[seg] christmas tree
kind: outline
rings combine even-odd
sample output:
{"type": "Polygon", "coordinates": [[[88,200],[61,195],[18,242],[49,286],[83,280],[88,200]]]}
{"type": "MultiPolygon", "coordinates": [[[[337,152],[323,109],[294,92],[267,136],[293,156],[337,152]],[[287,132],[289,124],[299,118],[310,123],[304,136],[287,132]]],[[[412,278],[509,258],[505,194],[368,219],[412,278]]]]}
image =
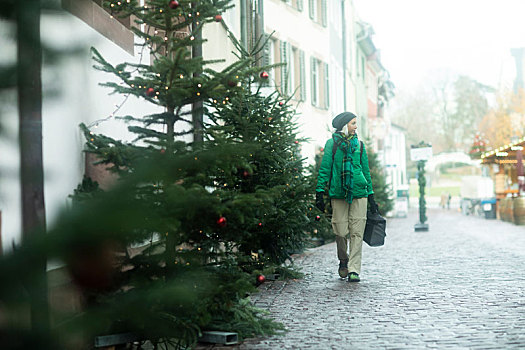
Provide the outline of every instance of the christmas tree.
{"type": "Polygon", "coordinates": [[[476,132],[475,137],[474,135],[474,140],[469,152],[469,156],[473,159],[479,159],[484,152],[486,152],[487,148],[487,142],[483,135],[479,132],[476,132]]]}
{"type": "Polygon", "coordinates": [[[391,185],[387,183],[387,178],[385,170],[380,161],[376,152],[374,152],[369,142],[366,142],[366,149],[369,163],[369,167],[373,186],[374,198],[378,206],[380,213],[384,215],[393,209],[394,203],[391,185]]]}
{"type": "Polygon", "coordinates": [[[262,226],[264,209],[269,213],[274,189],[243,193],[235,189],[240,169],[250,172],[253,168],[252,156],[258,151],[259,144],[230,136],[225,133],[203,130],[203,116],[212,117],[212,112],[246,96],[245,85],[259,79],[260,68],[253,66],[248,58],[239,60],[220,72],[208,67],[214,61],[204,61],[195,48],[203,42],[198,39],[203,24],[221,19],[220,15],[229,5],[229,1],[150,1],[143,7],[133,1],[127,2],[114,1],[108,3],[115,15],[136,16],[145,29],[135,31],[155,57],[151,65],[121,63],[114,66],[93,49],[97,68],[116,75],[122,82],[103,84],[117,93],[134,95],[163,108],[165,112],[142,116],[123,116],[131,124],[127,129],[136,135],[134,142],[127,142],[96,134],[86,126],[82,125],[87,141],[87,151],[96,154],[100,163],[110,165],[130,191],[117,196],[130,207],[126,214],[143,218],[127,226],[124,243],[129,247],[130,243],[143,247],[140,254],[123,253],[120,265],[128,267],[118,275],[118,286],[113,286],[111,295],[96,295],[96,305],[111,301],[111,305],[117,305],[123,300],[142,300],[141,305],[125,304],[115,316],[120,321],[111,325],[113,330],[138,332],[153,341],[165,342],[174,337],[181,347],[193,345],[201,330],[230,330],[239,332],[242,337],[271,332],[278,325],[260,317],[258,312],[243,298],[254,289],[255,276],[241,265],[252,260],[252,250],[240,249],[245,232],[237,232],[238,223],[254,221],[253,209],[257,211],[257,229],[262,226]],[[194,134],[194,142],[186,142],[183,136],[194,134]],[[142,299],[137,296],[152,294],[159,297],[142,299]],[[135,309],[148,316],[137,319],[135,309]]]}
{"type": "Polygon", "coordinates": [[[251,305],[247,296],[255,290],[256,270],[243,268],[242,264],[253,259],[239,251],[236,233],[228,228],[245,219],[243,208],[257,208],[261,201],[271,197],[271,190],[245,193],[224,189],[223,184],[232,183],[238,176],[239,169],[252,170],[251,156],[260,146],[215,134],[211,143],[202,128],[202,114],[219,103],[227,106],[229,99],[241,99],[244,81],[259,80],[260,70],[247,60],[239,60],[220,72],[212,70],[198,54],[199,39],[203,24],[221,20],[220,14],[229,7],[230,1],[148,1],[146,5],[131,1],[105,1],[114,16],[135,16],[139,25],[133,29],[155,58],[150,65],[122,63],[113,65],[93,48],[97,68],[117,76],[121,82],[103,84],[116,93],[136,96],[164,110],[147,116],[123,116],[136,139],[130,143],[96,133],[85,125],[81,126],[87,140],[86,151],[97,155],[99,163],[106,164],[120,177],[117,185],[103,192],[87,178],[75,192],[73,209],[62,216],[44,238],[30,242],[0,263],[1,273],[13,282],[0,289],[1,300],[10,305],[18,305],[31,285],[31,261],[42,256],[64,262],[74,281],[84,294],[86,304],[81,314],[55,315],[58,326],[51,331],[60,345],[46,341],[50,348],[71,348],[71,343],[91,343],[96,335],[132,332],[140,340],[150,340],[156,348],[161,342],[179,348],[192,347],[203,330],[237,331],[241,337],[268,334],[280,328],[278,324],[263,317],[263,313],[251,305]],[[27,273],[22,280],[17,275],[22,266],[27,273]],[[194,142],[189,142],[184,137],[194,134],[194,142]]]}
{"type": "Polygon", "coordinates": [[[237,179],[223,182],[224,190],[250,196],[254,194],[262,199],[253,207],[243,207],[244,214],[249,220],[238,221],[227,229],[238,237],[239,251],[247,255],[255,252],[258,262],[264,261],[278,265],[290,258],[292,253],[301,251],[307,242],[309,235],[319,225],[316,218],[317,214],[312,208],[310,200],[311,193],[300,152],[300,145],[303,140],[298,137],[296,124],[293,120],[294,112],[287,100],[283,100],[277,92],[264,96],[259,87],[252,90],[251,86],[247,86],[243,95],[237,95],[230,99],[230,103],[218,105],[210,116],[212,124],[207,129],[211,135],[222,134],[248,144],[253,144],[257,146],[250,156],[250,161],[248,169],[239,169],[237,179]]]}
{"type": "MultiPolygon", "coordinates": [[[[317,212],[316,217],[318,217],[320,224],[316,231],[313,232],[312,238],[320,241],[320,243],[332,242],[335,238],[331,224],[332,207],[331,206],[329,197],[325,195],[325,204],[327,215],[323,215],[316,207],[315,209],[317,212]]],[[[309,167],[308,178],[310,188],[310,192],[312,196],[315,194],[315,190],[317,183],[318,175],[324,153],[324,148],[319,148],[318,153],[317,151],[314,159],[314,163],[309,167]]]]}

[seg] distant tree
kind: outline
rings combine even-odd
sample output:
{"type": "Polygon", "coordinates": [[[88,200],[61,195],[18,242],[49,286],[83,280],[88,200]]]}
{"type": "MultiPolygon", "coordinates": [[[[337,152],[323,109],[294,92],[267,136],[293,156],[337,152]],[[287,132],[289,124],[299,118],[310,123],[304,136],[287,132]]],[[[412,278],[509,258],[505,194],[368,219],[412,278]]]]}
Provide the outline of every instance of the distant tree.
{"type": "Polygon", "coordinates": [[[432,143],[436,152],[456,150],[469,150],[479,124],[488,110],[487,94],[493,92],[492,88],[486,86],[467,76],[456,77],[449,72],[440,72],[439,76],[435,75],[425,80],[424,84],[417,89],[417,93],[407,94],[399,93],[394,106],[393,118],[395,122],[407,129],[407,145],[414,144],[422,140],[432,143]]]}
{"type": "Polygon", "coordinates": [[[515,138],[522,137],[525,131],[525,91],[521,90],[516,93],[510,92],[503,92],[498,95],[496,99],[496,105],[487,112],[483,118],[479,126],[479,131],[485,133],[489,147],[496,148],[501,146],[510,142],[515,138]]]}
{"type": "Polygon", "coordinates": [[[393,120],[398,124],[406,129],[407,147],[417,143],[423,139],[435,145],[439,144],[438,140],[439,136],[437,133],[430,133],[427,131],[435,128],[436,123],[432,96],[430,92],[425,88],[421,88],[415,93],[400,92],[392,102],[393,120]]]}
{"type": "Polygon", "coordinates": [[[464,149],[472,141],[477,131],[479,124],[489,109],[486,93],[494,91],[491,88],[481,84],[475,80],[467,76],[461,76],[454,82],[455,100],[455,111],[453,117],[458,127],[455,131],[454,135],[456,144],[462,145],[464,149]]]}

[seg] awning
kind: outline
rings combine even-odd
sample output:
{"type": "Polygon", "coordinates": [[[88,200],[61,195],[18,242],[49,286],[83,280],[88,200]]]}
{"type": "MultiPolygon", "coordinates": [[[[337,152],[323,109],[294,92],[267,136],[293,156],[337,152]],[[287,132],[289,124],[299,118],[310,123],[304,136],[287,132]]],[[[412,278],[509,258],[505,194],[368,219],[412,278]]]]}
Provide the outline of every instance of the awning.
{"type": "Polygon", "coordinates": [[[482,154],[481,157],[482,164],[517,164],[516,152],[519,150],[523,150],[525,146],[525,136],[516,142],[508,144],[482,154]]]}

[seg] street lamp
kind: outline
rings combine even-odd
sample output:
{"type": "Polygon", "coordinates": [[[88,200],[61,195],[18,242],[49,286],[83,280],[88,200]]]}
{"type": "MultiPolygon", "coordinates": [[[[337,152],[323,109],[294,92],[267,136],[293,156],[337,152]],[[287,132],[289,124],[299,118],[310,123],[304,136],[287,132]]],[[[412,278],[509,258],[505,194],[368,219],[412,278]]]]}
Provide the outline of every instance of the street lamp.
{"type": "Polygon", "coordinates": [[[419,189],[420,196],[419,201],[419,222],[414,225],[415,231],[429,231],[429,226],[427,222],[426,210],[425,191],[426,182],[425,173],[425,162],[432,157],[432,145],[429,143],[421,142],[415,145],[411,145],[411,151],[410,153],[412,161],[417,161],[417,167],[418,171],[417,174],[419,189]]]}

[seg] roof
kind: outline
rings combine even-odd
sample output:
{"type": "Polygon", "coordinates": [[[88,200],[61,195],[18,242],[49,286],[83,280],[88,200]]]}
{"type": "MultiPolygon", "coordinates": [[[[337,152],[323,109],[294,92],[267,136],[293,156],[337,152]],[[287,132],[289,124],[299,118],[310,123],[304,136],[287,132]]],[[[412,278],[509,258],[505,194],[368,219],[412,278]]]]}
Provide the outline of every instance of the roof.
{"type": "Polygon", "coordinates": [[[516,163],[516,152],[523,149],[525,145],[525,137],[523,137],[516,142],[507,144],[493,150],[486,152],[481,155],[481,160],[483,164],[489,164],[493,163],[498,164],[512,163],[516,163]]]}

